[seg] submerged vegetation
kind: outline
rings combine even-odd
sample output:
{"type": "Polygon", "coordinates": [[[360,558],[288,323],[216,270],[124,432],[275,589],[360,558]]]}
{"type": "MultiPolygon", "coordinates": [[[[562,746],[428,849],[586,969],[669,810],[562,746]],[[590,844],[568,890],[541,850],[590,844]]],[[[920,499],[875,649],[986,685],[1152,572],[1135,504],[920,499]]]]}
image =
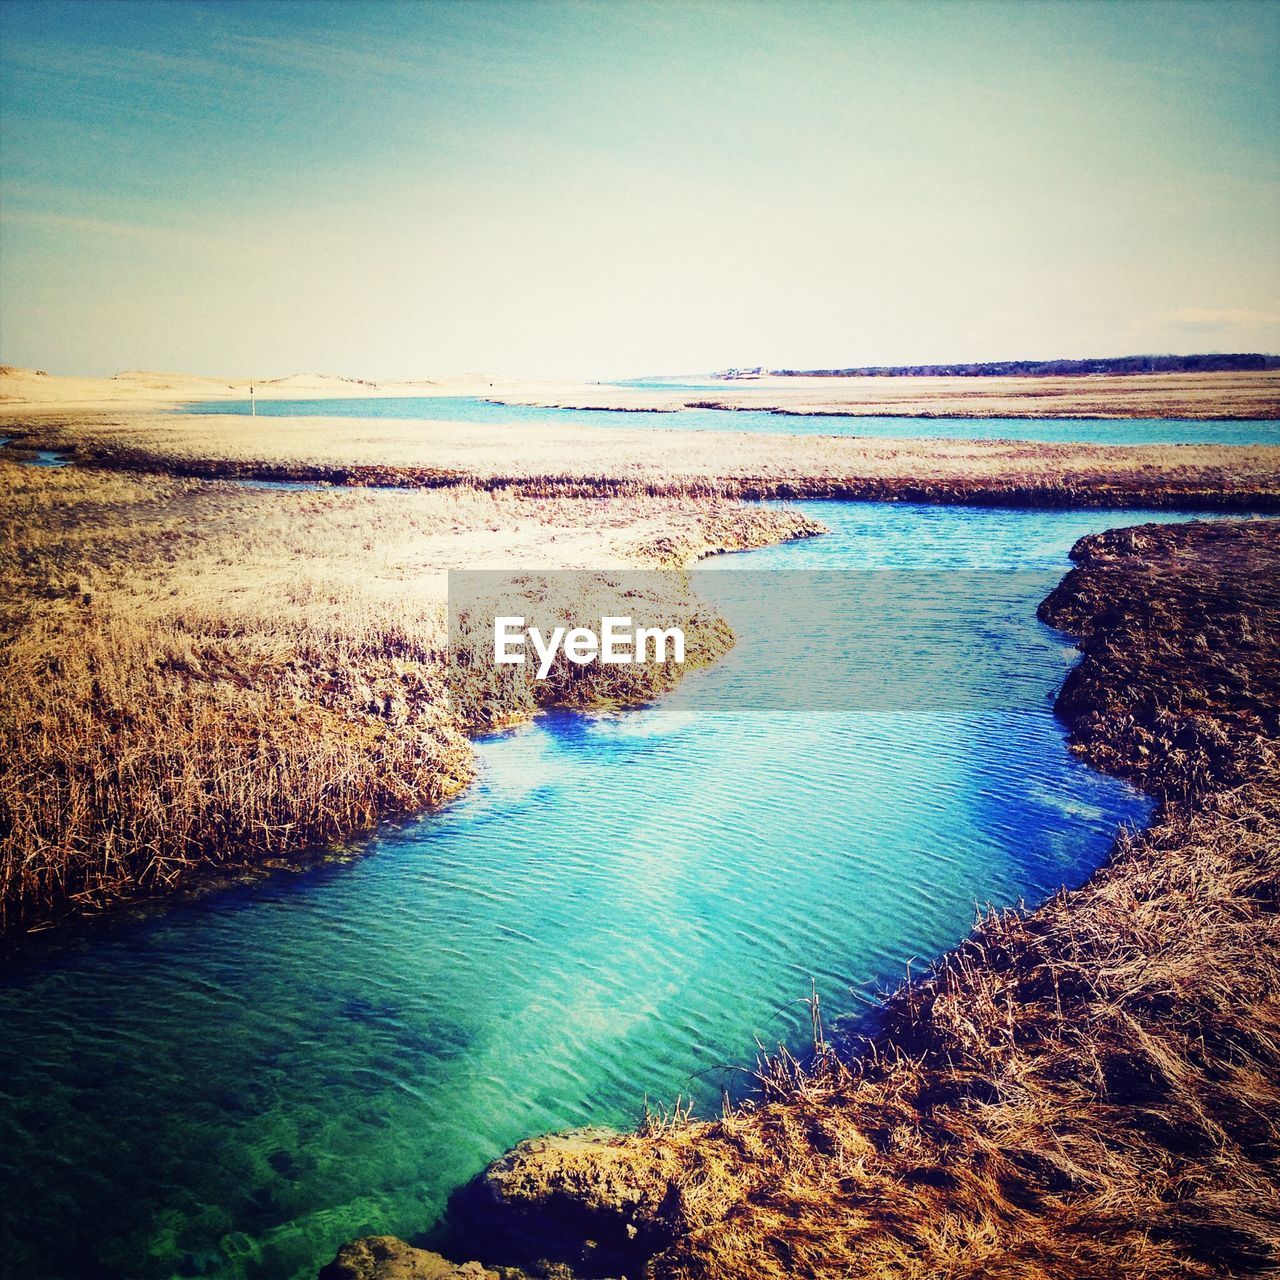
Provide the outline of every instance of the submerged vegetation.
{"type": "Polygon", "coordinates": [[[1251,523],[1142,527],[1085,538],[1073,553],[1078,565],[1043,606],[1043,617],[1079,637],[1084,655],[1058,700],[1077,748],[1094,764],[1138,778],[1162,803],[1151,829],[1123,839],[1095,879],[1031,912],[986,914],[969,940],[889,998],[876,1032],[851,1050],[834,1051],[814,1011],[814,1051],[801,1062],[787,1053],[761,1061],[759,1097],[708,1124],[677,1113],[631,1136],[572,1135],[523,1143],[455,1200],[455,1253],[506,1261],[570,1263],[578,1275],[645,1275],[657,1280],[866,1277],[1050,1280],[1263,1274],[1280,1264],[1280,526],[1251,523]]]}
{"type": "MultiPolygon", "coordinates": [[[[707,551],[748,547],[817,530],[796,513],[637,498],[622,502],[536,500],[470,490],[272,492],[216,483],[84,470],[27,468],[0,460],[0,502],[5,588],[0,607],[0,932],[34,928],[63,915],[186,886],[219,869],[283,864],[301,850],[368,827],[381,815],[438,804],[467,784],[472,773],[468,710],[450,698],[446,676],[445,571],[479,565],[679,564],[707,551]]],[[[533,700],[521,699],[490,720],[532,714],[533,700]]],[[[645,695],[636,687],[614,692],[625,698],[645,695]]]]}

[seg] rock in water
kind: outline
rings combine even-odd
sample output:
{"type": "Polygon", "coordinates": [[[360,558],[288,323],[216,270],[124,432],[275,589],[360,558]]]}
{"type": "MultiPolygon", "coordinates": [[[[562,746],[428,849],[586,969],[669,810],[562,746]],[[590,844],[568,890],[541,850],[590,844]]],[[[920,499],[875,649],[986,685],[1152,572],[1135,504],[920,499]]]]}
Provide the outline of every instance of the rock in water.
{"type": "Polygon", "coordinates": [[[648,1260],[665,1245],[686,1209],[677,1181],[681,1162],[669,1144],[591,1128],[529,1140],[518,1145],[452,1197],[448,1212],[451,1235],[467,1253],[479,1242],[486,1242],[496,1255],[510,1258],[538,1274],[555,1274],[554,1265],[583,1277],[637,1277],[644,1274],[648,1260]]]}
{"type": "Polygon", "coordinates": [[[479,1262],[456,1264],[433,1252],[413,1247],[393,1236],[374,1236],[361,1238],[343,1245],[334,1260],[320,1271],[318,1280],[518,1280],[510,1271],[506,1275],[483,1268],[479,1262]]]}

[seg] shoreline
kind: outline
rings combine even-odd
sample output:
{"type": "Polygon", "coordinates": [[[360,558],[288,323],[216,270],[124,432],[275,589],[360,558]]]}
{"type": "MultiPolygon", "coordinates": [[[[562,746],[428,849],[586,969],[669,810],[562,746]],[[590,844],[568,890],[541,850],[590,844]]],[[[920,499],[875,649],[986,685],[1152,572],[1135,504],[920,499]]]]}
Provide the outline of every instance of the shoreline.
{"type": "MultiPolygon", "coordinates": [[[[535,1259],[570,1267],[574,1276],[642,1275],[662,1280],[898,1275],[926,1280],[963,1263],[993,1277],[1118,1277],[1132,1273],[1253,1274],[1280,1259],[1280,1125],[1258,1125],[1267,1106],[1280,1115],[1280,1057],[1271,1031],[1280,1026],[1280,942],[1273,927],[1280,872],[1280,532],[1271,521],[1120,528],[1082,539],[1071,555],[1075,565],[1039,608],[1041,619],[1075,637],[1082,651],[1054,705],[1090,765],[1137,781],[1160,805],[1142,833],[1120,837],[1108,861],[1078,890],[1061,892],[1037,910],[988,914],[971,937],[885,1001],[884,1024],[852,1062],[838,1059],[820,1039],[808,1067],[785,1055],[761,1064],[762,1095],[713,1122],[675,1115],[632,1134],[555,1135],[523,1142],[455,1197],[442,1246],[451,1254],[553,1274],[535,1259]],[[1227,686],[1215,674],[1220,666],[1239,675],[1227,686]]],[[[388,1237],[349,1244],[322,1276],[378,1280],[423,1252],[388,1237]]]]}
{"type": "Polygon", "coordinates": [[[751,500],[825,498],[852,500],[932,502],[1017,507],[1178,507],[1208,510],[1280,510],[1280,445],[1083,445],[1010,441],[904,440],[556,425],[534,433],[517,426],[352,418],[126,415],[54,415],[43,421],[16,420],[5,430],[27,449],[48,449],[102,470],[206,478],[310,482],[342,488],[365,487],[505,492],[525,498],[644,497],[751,500]]]}
{"type": "Polygon", "coordinates": [[[108,377],[73,377],[6,366],[0,369],[0,419],[22,411],[171,410],[189,403],[248,399],[251,385],[261,400],[472,397],[498,404],[646,412],[677,412],[685,408],[756,409],[785,415],[992,418],[1065,418],[1126,420],[1163,417],[1196,420],[1250,421],[1280,418],[1280,371],[1083,375],[912,375],[900,377],[776,375],[709,383],[699,390],[644,388],[620,384],[510,378],[495,374],[469,373],[395,382],[315,373],[256,379],[135,370],[108,377]]]}
{"type": "Polygon", "coordinates": [[[1038,420],[1108,422],[1117,423],[1169,419],[1199,423],[1228,422],[1274,422],[1280,412],[1280,402],[1264,404],[1255,413],[1225,413],[1197,414],[1160,411],[1127,415],[1103,412],[1056,411],[1034,412],[1032,408],[967,410],[961,407],[940,411],[925,409],[881,408],[877,406],[792,407],[764,404],[736,403],[715,399],[691,399],[675,405],[638,405],[616,403],[560,402],[538,399],[505,399],[481,397],[487,403],[497,406],[556,409],[566,412],[604,412],[675,415],[688,410],[710,410],[728,413],[755,412],[781,417],[814,418],[856,418],[899,419],[903,421],[1034,421],[1038,420]]]}
{"type": "Polygon", "coordinates": [[[990,418],[1096,418],[1121,420],[1151,418],[1268,420],[1280,417],[1280,371],[1254,371],[1230,374],[1018,375],[971,377],[949,375],[871,376],[768,376],[697,391],[611,386],[547,388],[485,396],[495,402],[572,409],[678,410],[689,407],[767,411],[786,415],[990,418]]]}
{"type": "MultiPolygon", "coordinates": [[[[325,619],[319,632],[302,612],[293,633],[287,604],[237,618],[234,597],[248,585],[234,569],[227,580],[223,544],[194,534],[189,551],[194,583],[169,604],[164,585],[173,573],[173,521],[224,520],[235,548],[240,527],[272,534],[274,522],[318,520],[371,540],[369,520],[421,519],[417,507],[449,525],[448,539],[478,538],[501,504],[524,503],[504,513],[512,523],[511,556],[529,539],[565,540],[565,550],[524,546],[537,571],[601,566],[680,569],[705,556],[824,532],[793,510],[766,511],[708,500],[691,509],[638,500],[614,504],[607,518],[566,535],[552,531],[581,513],[547,502],[466,494],[381,494],[352,490],[282,495],[172,478],[123,476],[81,468],[27,468],[0,458],[17,548],[29,543],[26,581],[15,574],[0,613],[13,639],[4,652],[7,696],[0,702],[0,727],[8,744],[0,804],[6,822],[0,848],[0,936],[5,954],[54,937],[60,925],[164,910],[169,904],[276,874],[297,873],[353,854],[344,845],[387,818],[435,811],[466,789],[474,778],[470,737],[523,722],[567,696],[554,679],[529,692],[513,686],[477,720],[451,690],[439,619],[447,560],[421,584],[406,613],[394,574],[378,596],[335,575],[361,622],[325,619]],[[264,750],[278,781],[262,795],[233,782],[264,750]],[[105,522],[82,550],[71,534],[81,508],[105,522]],[[96,564],[98,542],[119,541],[118,563],[96,564]],[[211,615],[199,617],[204,577],[217,590],[211,615]],[[335,637],[353,655],[337,663],[327,652],[335,637]],[[42,586],[44,561],[65,585],[42,586]],[[349,807],[336,811],[326,795],[336,787],[349,807]],[[160,536],[131,529],[144,517],[160,536]],[[308,762],[318,748],[322,761],[318,778],[308,762]],[[261,650],[284,649],[264,667],[261,650]]],[[[590,688],[592,706],[649,701],[669,687],[665,667],[625,677],[611,668],[590,688]]],[[[707,626],[672,575],[669,603],[688,608],[696,634],[707,626]]],[[[349,551],[357,575],[380,572],[349,551]]],[[[304,551],[302,572],[324,572],[304,551]]],[[[477,547],[479,564],[494,555],[477,547]]]]}

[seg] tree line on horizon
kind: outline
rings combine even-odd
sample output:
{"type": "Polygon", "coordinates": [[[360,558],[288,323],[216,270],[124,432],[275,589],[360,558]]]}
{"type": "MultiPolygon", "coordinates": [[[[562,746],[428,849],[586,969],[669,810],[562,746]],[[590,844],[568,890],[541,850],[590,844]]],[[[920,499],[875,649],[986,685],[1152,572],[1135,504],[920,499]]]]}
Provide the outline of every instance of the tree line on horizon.
{"type": "MultiPolygon", "coordinates": [[[[1280,369],[1280,356],[1258,353],[1232,353],[1228,354],[1156,355],[1077,359],[1030,360],[903,366],[871,366],[836,369],[777,369],[768,371],[775,376],[835,377],[840,376],[945,376],[954,377],[1123,375],[1128,374],[1260,371],[1280,369]]],[[[726,376],[733,377],[737,371],[730,371],[726,376]]]]}

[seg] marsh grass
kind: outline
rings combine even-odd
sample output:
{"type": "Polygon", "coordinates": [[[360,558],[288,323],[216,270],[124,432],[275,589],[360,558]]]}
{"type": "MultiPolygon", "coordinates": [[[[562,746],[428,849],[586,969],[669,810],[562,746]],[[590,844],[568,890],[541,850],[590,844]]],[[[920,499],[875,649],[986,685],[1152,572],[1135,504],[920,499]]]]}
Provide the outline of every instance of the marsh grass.
{"type": "Polygon", "coordinates": [[[1109,446],[997,441],[893,440],[642,429],[604,429],[557,423],[532,431],[529,427],[388,420],[100,414],[16,422],[24,447],[59,449],[100,467],[187,476],[305,481],[344,486],[380,485],[410,488],[474,488],[548,499],[569,497],[826,498],[1053,507],[1171,507],[1215,509],[1280,509],[1280,448],[1199,445],[1109,446]]]}
{"type": "MultiPolygon", "coordinates": [[[[476,727],[447,688],[445,598],[448,568],[533,564],[655,564],[815,531],[795,513],[753,511],[728,503],[538,501],[482,492],[256,491],[225,484],[78,469],[38,470],[0,461],[4,592],[0,608],[0,930],[13,932],[130,897],[168,892],[216,869],[288,863],[299,851],[369,827],[382,815],[439,805],[473,776],[467,729],[476,727]]],[[[534,712],[532,697],[493,710],[508,722],[534,712]]]]}
{"type": "Polygon", "coordinates": [[[496,402],[574,408],[628,409],[639,412],[695,408],[767,410],[778,414],[903,415],[915,417],[1146,418],[1275,418],[1280,412],[1280,378],[1275,371],[1240,371],[1228,373],[1123,374],[1103,377],[1070,375],[964,376],[929,375],[840,377],[795,375],[769,376],[748,382],[723,381],[713,395],[691,399],[685,391],[612,387],[568,388],[551,393],[541,388],[498,393],[496,402]]]}
{"type": "MultiPolygon", "coordinates": [[[[696,596],[684,571],[644,573],[610,571],[464,575],[455,585],[451,603],[449,688],[453,703],[466,726],[484,731],[530,717],[540,705],[602,710],[647,703],[672,690],[687,673],[714,662],[731,648],[735,637],[726,621],[696,596]],[[555,627],[587,626],[597,631],[604,617],[627,617],[634,627],[679,628],[683,634],[682,660],[667,650],[659,661],[649,648],[643,659],[627,665],[573,664],[560,649],[544,678],[537,675],[535,654],[521,665],[497,665],[493,658],[494,618],[518,616],[548,637],[555,627]]],[[[653,551],[659,561],[671,554],[665,537],[653,551]]]]}

